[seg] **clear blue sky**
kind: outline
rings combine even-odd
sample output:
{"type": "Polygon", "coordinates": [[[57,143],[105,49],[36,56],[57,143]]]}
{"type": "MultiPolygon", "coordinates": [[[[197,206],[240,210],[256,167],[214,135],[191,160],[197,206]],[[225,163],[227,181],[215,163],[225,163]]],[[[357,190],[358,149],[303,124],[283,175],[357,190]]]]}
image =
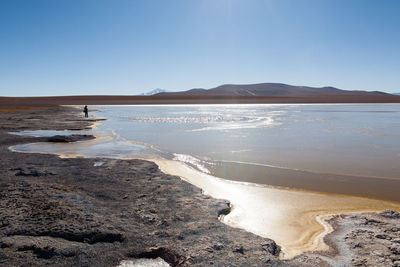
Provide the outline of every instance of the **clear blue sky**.
{"type": "Polygon", "coordinates": [[[226,83],[278,82],[298,85],[321,86],[329,85],[345,89],[378,90],[392,92],[400,92],[400,1],[338,0],[198,0],[106,0],[0,0],[0,95],[9,96],[103,94],[136,94],[158,88],[174,91],[198,87],[209,88],[226,83]]]}

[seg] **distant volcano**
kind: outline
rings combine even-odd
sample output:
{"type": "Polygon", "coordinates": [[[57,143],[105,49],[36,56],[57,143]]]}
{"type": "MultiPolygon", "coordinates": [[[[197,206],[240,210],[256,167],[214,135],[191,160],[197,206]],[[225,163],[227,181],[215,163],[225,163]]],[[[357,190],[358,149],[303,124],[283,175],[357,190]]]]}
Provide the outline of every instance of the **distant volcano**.
{"type": "Polygon", "coordinates": [[[145,93],[140,94],[143,95],[144,95],[148,96],[157,94],[161,93],[165,93],[166,91],[166,90],[158,88],[155,89],[145,93]]]}
{"type": "Polygon", "coordinates": [[[261,83],[257,84],[226,84],[214,88],[208,89],[197,88],[179,92],[164,92],[158,94],[179,95],[224,95],[247,96],[283,96],[306,95],[387,95],[387,93],[376,91],[348,90],[344,90],[333,87],[320,87],[296,86],[278,83],[261,83]]]}

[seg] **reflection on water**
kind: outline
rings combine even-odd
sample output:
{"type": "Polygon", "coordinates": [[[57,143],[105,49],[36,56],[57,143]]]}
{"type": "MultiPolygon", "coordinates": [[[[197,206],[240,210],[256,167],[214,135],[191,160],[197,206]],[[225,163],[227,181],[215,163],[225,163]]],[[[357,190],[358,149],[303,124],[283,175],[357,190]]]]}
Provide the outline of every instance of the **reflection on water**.
{"type": "Polygon", "coordinates": [[[398,145],[400,134],[400,105],[213,105],[201,105],[197,106],[136,106],[102,107],[102,115],[113,119],[105,122],[105,126],[115,130],[121,137],[153,145],[166,152],[188,155],[207,161],[236,161],[271,165],[313,171],[367,176],[390,177],[400,178],[400,149],[398,145]]]}
{"type": "MultiPolygon", "coordinates": [[[[11,147],[10,150],[21,152],[45,153],[58,154],[62,157],[79,157],[102,158],[130,158],[134,157],[141,158],[151,158],[155,155],[151,148],[144,145],[127,142],[117,139],[113,136],[103,136],[99,135],[96,139],[71,143],[40,143],[24,144],[11,147]]],[[[35,134],[39,136],[39,132],[35,134]]],[[[79,132],[75,132],[75,134],[79,134],[79,132]]]]}
{"type": "Polygon", "coordinates": [[[400,201],[400,195],[395,192],[399,189],[400,169],[400,148],[399,144],[400,132],[400,105],[357,104],[359,105],[235,105],[115,106],[99,107],[102,116],[109,118],[98,131],[105,135],[113,134],[123,141],[134,140],[138,144],[151,145],[152,152],[165,158],[181,161],[203,172],[227,179],[326,192],[341,193],[400,201]]]}
{"type": "Polygon", "coordinates": [[[316,220],[318,215],[335,214],[344,212],[371,211],[389,208],[400,210],[400,204],[396,203],[342,195],[324,194],[283,189],[288,188],[306,189],[314,191],[366,196],[399,201],[400,197],[397,193],[400,187],[400,149],[397,144],[400,134],[399,105],[231,105],[205,106],[141,106],[99,107],[103,116],[110,119],[92,132],[99,138],[92,140],[70,144],[37,143],[11,147],[14,151],[53,153],[66,157],[144,158],[154,160],[164,172],[180,176],[216,198],[229,199],[233,205],[233,211],[222,220],[226,223],[272,239],[282,246],[285,257],[295,256],[304,251],[326,248],[321,238],[329,229],[316,220]],[[280,186],[280,189],[259,184],[280,186]],[[242,182],[228,181],[213,176],[242,182]]]}

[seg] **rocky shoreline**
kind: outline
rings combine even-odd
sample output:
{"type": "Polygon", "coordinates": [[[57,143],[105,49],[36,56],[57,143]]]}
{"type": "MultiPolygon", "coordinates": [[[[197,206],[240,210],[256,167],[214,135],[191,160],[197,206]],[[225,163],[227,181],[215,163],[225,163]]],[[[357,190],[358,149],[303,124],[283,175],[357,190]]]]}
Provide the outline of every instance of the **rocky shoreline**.
{"type": "Polygon", "coordinates": [[[69,130],[86,129],[96,120],[86,120],[72,107],[46,107],[31,109],[9,109],[5,112],[0,112],[0,169],[2,174],[0,178],[0,266],[37,266],[46,265],[69,266],[117,266],[121,261],[139,258],[161,258],[172,266],[388,266],[400,266],[399,243],[400,214],[395,212],[335,216],[328,221],[336,230],[325,238],[333,250],[323,253],[307,253],[288,261],[279,260],[280,248],[271,240],[260,237],[242,230],[229,227],[219,221],[217,216],[229,212],[229,203],[224,200],[217,200],[202,194],[201,190],[176,177],[162,173],[154,163],[142,160],[84,159],[80,158],[62,159],[54,155],[42,154],[24,154],[12,152],[7,147],[18,144],[36,142],[73,142],[93,138],[92,136],[72,136],[32,137],[9,135],[9,131],[36,130],[69,130]],[[99,161],[104,163],[100,166],[95,164],[99,161]]]}
{"type": "Polygon", "coordinates": [[[326,243],[330,245],[331,250],[321,257],[333,266],[389,266],[400,267],[400,213],[392,210],[386,210],[379,213],[350,214],[333,216],[327,221],[335,230],[325,238],[326,243]]]}

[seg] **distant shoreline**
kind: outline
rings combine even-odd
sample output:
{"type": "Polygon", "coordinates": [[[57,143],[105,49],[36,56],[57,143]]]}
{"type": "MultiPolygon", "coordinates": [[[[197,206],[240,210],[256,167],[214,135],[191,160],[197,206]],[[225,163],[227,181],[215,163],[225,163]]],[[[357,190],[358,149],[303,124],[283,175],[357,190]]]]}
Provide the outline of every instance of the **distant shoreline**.
{"type": "Polygon", "coordinates": [[[226,95],[160,95],[146,96],[114,95],[89,95],[85,96],[59,96],[37,97],[0,97],[0,106],[4,107],[23,106],[77,105],[140,105],[163,104],[308,104],[361,103],[400,103],[400,96],[392,95],[316,95],[278,96],[248,96],[226,95]]]}

